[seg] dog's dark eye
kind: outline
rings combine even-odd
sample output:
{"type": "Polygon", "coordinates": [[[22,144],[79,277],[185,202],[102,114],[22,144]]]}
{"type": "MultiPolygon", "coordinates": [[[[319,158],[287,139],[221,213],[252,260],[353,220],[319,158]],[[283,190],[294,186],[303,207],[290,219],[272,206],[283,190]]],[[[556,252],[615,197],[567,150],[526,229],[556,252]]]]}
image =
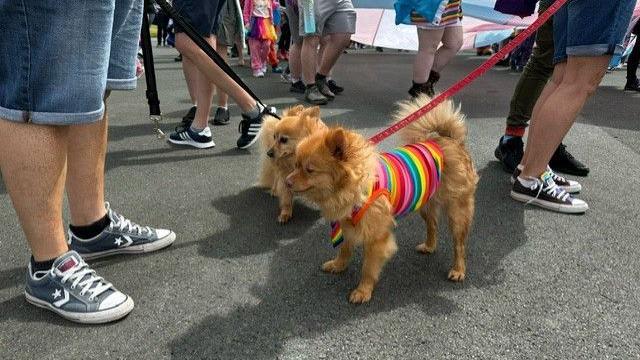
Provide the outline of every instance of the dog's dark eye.
{"type": "Polygon", "coordinates": [[[314,172],[314,168],[313,170],[312,168],[308,166],[305,168],[306,172],[310,174],[314,172]]]}
{"type": "Polygon", "coordinates": [[[281,137],[279,140],[280,143],[282,144],[286,144],[288,142],[288,138],[284,137],[281,137]]]}

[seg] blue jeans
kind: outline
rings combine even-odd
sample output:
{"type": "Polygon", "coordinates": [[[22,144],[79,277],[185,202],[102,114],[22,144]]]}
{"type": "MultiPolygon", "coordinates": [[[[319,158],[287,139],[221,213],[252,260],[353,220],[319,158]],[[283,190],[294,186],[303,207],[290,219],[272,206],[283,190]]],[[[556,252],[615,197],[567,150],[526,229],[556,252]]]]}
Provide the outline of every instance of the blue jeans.
{"type": "Polygon", "coordinates": [[[136,85],[135,63],[141,26],[143,0],[83,0],[70,3],[65,1],[0,0],[0,23],[2,27],[0,48],[0,119],[49,125],[70,125],[94,122],[103,118],[104,109],[103,98],[106,90],[123,90],[134,89],[136,85]]]}
{"type": "Polygon", "coordinates": [[[566,61],[568,56],[578,56],[582,57],[610,55],[621,55],[624,50],[622,43],[632,15],[636,0],[569,0],[554,16],[554,41],[555,47],[554,64],[566,61]]]}

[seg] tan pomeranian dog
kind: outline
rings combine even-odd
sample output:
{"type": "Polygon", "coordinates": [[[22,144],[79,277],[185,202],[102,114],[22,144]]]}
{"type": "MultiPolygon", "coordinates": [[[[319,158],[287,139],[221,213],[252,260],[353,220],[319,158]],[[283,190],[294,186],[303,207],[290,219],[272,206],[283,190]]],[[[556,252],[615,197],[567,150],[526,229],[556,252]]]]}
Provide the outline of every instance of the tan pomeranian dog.
{"type": "MultiPolygon", "coordinates": [[[[353,303],[363,303],[369,301],[384,264],[396,253],[397,247],[392,230],[395,225],[395,217],[416,210],[426,222],[426,239],[416,247],[420,253],[431,253],[436,250],[438,221],[440,210],[446,213],[454,243],[454,261],[447,277],[453,281],[462,281],[465,277],[465,245],[474,214],[475,194],[478,177],[464,142],[466,134],[463,114],[448,100],[399,132],[404,146],[387,153],[378,153],[369,141],[357,133],[337,127],[314,133],[300,142],[296,151],[294,171],[287,177],[287,185],[294,193],[302,195],[319,206],[324,217],[332,222],[332,242],[339,243],[343,240],[336,257],[322,265],[324,272],[339,273],[347,268],[355,246],[362,244],[364,256],[360,282],[348,298],[353,303]]],[[[414,112],[431,100],[423,96],[415,100],[402,103],[395,117],[397,121],[414,112]]]]}
{"type": "Polygon", "coordinates": [[[319,107],[304,108],[301,104],[284,111],[281,121],[271,117],[264,120],[261,142],[263,152],[259,182],[259,186],[270,189],[271,194],[278,198],[280,211],[277,222],[286,223],[292,218],[293,194],[285,183],[286,176],[294,170],[295,150],[299,142],[304,138],[315,132],[325,130],[327,126],[321,121],[319,107]]]}

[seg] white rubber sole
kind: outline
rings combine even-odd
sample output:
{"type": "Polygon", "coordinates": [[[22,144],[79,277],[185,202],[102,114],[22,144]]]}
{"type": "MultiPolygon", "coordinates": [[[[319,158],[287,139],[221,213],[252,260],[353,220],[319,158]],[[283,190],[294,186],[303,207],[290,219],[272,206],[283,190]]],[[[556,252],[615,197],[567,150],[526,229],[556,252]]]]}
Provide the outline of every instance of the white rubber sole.
{"type": "Polygon", "coordinates": [[[511,191],[510,194],[513,199],[525,203],[529,203],[545,209],[554,211],[562,213],[574,214],[578,214],[585,213],[589,208],[585,202],[583,206],[569,205],[559,204],[539,199],[533,198],[530,196],[511,191]]]}
{"type": "MultiPolygon", "coordinates": [[[[582,189],[581,184],[577,183],[579,184],[577,184],[573,186],[561,186],[559,185],[557,186],[568,193],[572,194],[579,193],[582,189]]],[[[510,181],[512,185],[515,184],[515,180],[516,180],[512,175],[510,178],[510,181]]]]}
{"type": "Polygon", "coordinates": [[[147,253],[159,250],[169,246],[175,241],[176,235],[173,231],[171,233],[163,238],[157,240],[153,242],[138,245],[92,253],[86,253],[84,254],[80,253],[83,259],[87,260],[91,260],[119,254],[136,254],[147,253]]]}
{"type": "Polygon", "coordinates": [[[134,309],[134,303],[132,299],[127,296],[127,300],[115,308],[89,313],[84,313],[68,312],[57,308],[47,302],[32,296],[25,291],[26,301],[36,306],[53,312],[68,320],[79,323],[88,324],[101,324],[116,321],[128,315],[134,309]]]}
{"type": "Polygon", "coordinates": [[[215,147],[215,142],[211,141],[207,143],[200,143],[192,141],[180,140],[174,140],[168,137],[168,141],[173,144],[180,145],[186,145],[201,149],[205,149],[215,147]]]}

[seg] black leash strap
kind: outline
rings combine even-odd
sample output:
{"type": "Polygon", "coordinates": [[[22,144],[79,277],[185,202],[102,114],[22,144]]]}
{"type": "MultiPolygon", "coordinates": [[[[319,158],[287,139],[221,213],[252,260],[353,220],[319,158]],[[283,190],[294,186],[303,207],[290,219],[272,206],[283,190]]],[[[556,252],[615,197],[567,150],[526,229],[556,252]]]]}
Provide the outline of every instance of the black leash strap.
{"type": "Polygon", "coordinates": [[[263,106],[266,106],[264,104],[257,96],[242,80],[207,42],[193,27],[190,23],[183,18],[167,0],[155,0],[162,10],[178,24],[197,46],[209,56],[216,65],[220,68],[241,87],[258,103],[263,106]]]}
{"type": "Polygon", "coordinates": [[[147,88],[146,93],[146,97],[148,101],[149,109],[149,118],[154,124],[158,138],[163,138],[165,135],[160,128],[159,124],[162,119],[162,115],[160,109],[160,104],[158,96],[156,77],[153,56],[152,46],[149,25],[148,15],[146,11],[147,7],[145,6],[143,13],[143,20],[141,32],[142,47],[144,68],[145,70],[145,77],[147,88]]]}

